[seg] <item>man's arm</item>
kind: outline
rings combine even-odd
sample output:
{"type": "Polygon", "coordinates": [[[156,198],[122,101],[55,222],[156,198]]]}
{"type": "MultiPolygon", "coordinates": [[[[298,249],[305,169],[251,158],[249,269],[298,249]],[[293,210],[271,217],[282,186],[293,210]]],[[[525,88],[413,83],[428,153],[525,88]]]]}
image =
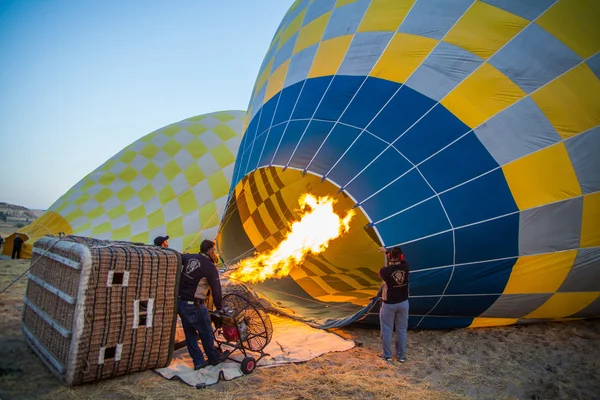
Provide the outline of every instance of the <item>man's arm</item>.
{"type": "Polygon", "coordinates": [[[210,286],[215,306],[217,310],[222,310],[222,292],[221,287],[218,270],[215,265],[211,265],[205,268],[204,267],[206,277],[210,286]]]}
{"type": "Polygon", "coordinates": [[[380,252],[384,253],[384,266],[387,267],[388,265],[387,249],[384,247],[380,247],[379,250],[380,252]]]}

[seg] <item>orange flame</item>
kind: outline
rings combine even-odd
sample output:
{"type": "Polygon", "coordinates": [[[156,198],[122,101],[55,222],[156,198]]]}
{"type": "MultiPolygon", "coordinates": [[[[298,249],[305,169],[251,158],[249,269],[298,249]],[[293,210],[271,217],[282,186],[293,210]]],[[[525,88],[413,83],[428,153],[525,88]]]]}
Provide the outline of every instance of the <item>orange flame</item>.
{"type": "Polygon", "coordinates": [[[318,254],[326,250],[330,241],[349,231],[349,223],[356,213],[352,210],[348,211],[345,217],[341,218],[334,212],[333,207],[335,200],[328,196],[317,198],[310,194],[303,194],[299,200],[302,213],[300,220],[293,223],[289,232],[283,241],[274,249],[267,253],[257,254],[253,257],[241,261],[230,275],[231,278],[245,282],[255,283],[264,281],[270,278],[280,278],[288,276],[293,267],[301,264],[309,253],[318,254]]]}

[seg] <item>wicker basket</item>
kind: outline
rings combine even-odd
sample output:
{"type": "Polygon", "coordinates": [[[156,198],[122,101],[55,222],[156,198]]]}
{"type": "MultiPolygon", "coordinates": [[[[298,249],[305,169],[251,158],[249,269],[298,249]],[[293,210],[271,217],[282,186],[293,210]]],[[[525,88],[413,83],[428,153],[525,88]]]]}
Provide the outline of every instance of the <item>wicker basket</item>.
{"type": "Polygon", "coordinates": [[[23,332],[32,348],[55,374],[68,385],[77,385],[145,370],[167,366],[171,362],[177,314],[176,309],[181,263],[181,254],[169,249],[124,242],[112,242],[72,236],[62,238],[44,237],[34,244],[22,322],[23,332]]]}

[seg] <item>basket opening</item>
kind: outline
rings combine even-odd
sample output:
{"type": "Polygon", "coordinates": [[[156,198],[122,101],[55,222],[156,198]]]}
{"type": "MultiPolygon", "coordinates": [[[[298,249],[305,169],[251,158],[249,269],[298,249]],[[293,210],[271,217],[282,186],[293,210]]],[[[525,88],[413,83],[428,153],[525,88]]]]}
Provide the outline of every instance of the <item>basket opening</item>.
{"type": "Polygon", "coordinates": [[[105,360],[114,359],[116,354],[116,347],[110,347],[105,349],[105,353],[104,358],[105,360]]]}
{"type": "Polygon", "coordinates": [[[120,272],[119,273],[115,272],[113,276],[112,284],[115,285],[123,285],[124,273],[120,272]]]}

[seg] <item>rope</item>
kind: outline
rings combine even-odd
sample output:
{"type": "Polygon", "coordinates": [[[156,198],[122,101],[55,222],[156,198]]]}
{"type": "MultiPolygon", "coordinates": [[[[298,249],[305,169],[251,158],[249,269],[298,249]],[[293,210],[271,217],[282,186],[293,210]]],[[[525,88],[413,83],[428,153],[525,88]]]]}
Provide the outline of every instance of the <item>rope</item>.
{"type": "Polygon", "coordinates": [[[6,291],[14,284],[18,281],[29,271],[31,267],[24,272],[10,283],[10,284],[0,291],[0,295],[4,293],[6,291]]]}
{"type": "Polygon", "coordinates": [[[13,285],[25,276],[36,263],[47,253],[59,242],[63,239],[60,239],[54,243],[38,258],[20,275],[15,279],[7,286],[1,290],[0,291],[0,295],[1,295],[5,292],[13,285]]]}

